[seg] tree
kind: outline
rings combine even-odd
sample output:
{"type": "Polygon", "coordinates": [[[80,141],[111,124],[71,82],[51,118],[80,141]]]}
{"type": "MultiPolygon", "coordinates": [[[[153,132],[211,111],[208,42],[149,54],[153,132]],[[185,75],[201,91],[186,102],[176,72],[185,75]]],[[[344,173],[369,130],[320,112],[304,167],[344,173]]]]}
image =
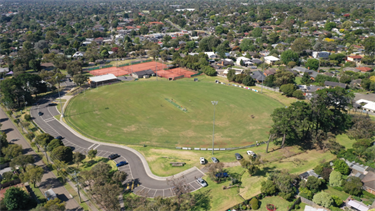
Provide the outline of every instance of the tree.
{"type": "Polygon", "coordinates": [[[240,83],[242,83],[243,79],[245,76],[244,74],[237,74],[235,77],[235,82],[240,83]]]}
{"type": "Polygon", "coordinates": [[[120,171],[116,171],[113,175],[112,178],[112,180],[118,183],[121,183],[126,180],[127,174],[124,172],[120,171]]]}
{"type": "Polygon", "coordinates": [[[47,133],[43,133],[43,134],[36,136],[35,141],[35,142],[41,146],[45,149],[46,149],[48,145],[54,138],[54,137],[47,133]]]}
{"type": "Polygon", "coordinates": [[[276,79],[275,76],[275,75],[270,75],[266,77],[263,83],[264,83],[265,86],[272,87],[276,85],[274,83],[276,79]]]}
{"type": "Polygon", "coordinates": [[[73,78],[74,83],[75,83],[79,86],[83,85],[87,80],[87,76],[79,73],[79,74],[74,75],[73,78]]]}
{"type": "Polygon", "coordinates": [[[367,38],[364,41],[365,52],[370,55],[373,56],[375,53],[375,37],[371,36],[367,38]]]}
{"type": "Polygon", "coordinates": [[[276,171],[278,172],[272,173],[269,175],[269,179],[273,181],[276,185],[276,186],[279,191],[279,195],[283,198],[287,200],[293,197],[296,191],[292,185],[295,180],[296,177],[294,175],[290,175],[287,171],[280,171],[282,172],[276,171]]]}
{"type": "Polygon", "coordinates": [[[280,91],[284,93],[282,94],[284,94],[289,97],[291,97],[296,89],[296,86],[293,84],[285,84],[280,87],[280,91]]]}
{"type": "Polygon", "coordinates": [[[216,34],[219,35],[223,33],[224,31],[224,27],[222,25],[218,25],[215,29],[216,34]]]}
{"type": "Polygon", "coordinates": [[[300,194],[300,196],[310,200],[312,200],[314,194],[313,193],[313,192],[306,188],[300,188],[299,196],[300,194]]]}
{"type": "Polygon", "coordinates": [[[302,77],[301,82],[301,84],[308,85],[312,82],[310,75],[306,72],[305,72],[302,77]]]}
{"type": "Polygon", "coordinates": [[[316,70],[319,68],[319,60],[315,59],[308,59],[306,63],[305,62],[305,67],[309,69],[316,70]]]}
{"type": "Polygon", "coordinates": [[[336,23],[334,22],[326,22],[324,29],[328,31],[330,31],[334,28],[336,28],[336,23]]]}
{"type": "Polygon", "coordinates": [[[92,149],[88,151],[88,159],[89,157],[92,161],[93,157],[94,159],[97,153],[97,150],[92,149]]]}
{"type": "Polygon", "coordinates": [[[10,161],[10,166],[13,167],[15,167],[17,165],[21,167],[23,171],[24,170],[25,170],[27,164],[35,163],[33,162],[35,161],[33,155],[22,155],[22,154],[12,159],[11,163],[10,161]]]}
{"type": "Polygon", "coordinates": [[[282,62],[286,65],[290,62],[293,62],[298,63],[299,61],[299,57],[298,53],[297,53],[292,50],[288,50],[284,51],[281,55],[281,57],[280,57],[282,62]]]}
{"type": "Polygon", "coordinates": [[[275,76],[274,84],[279,87],[285,84],[294,84],[295,78],[294,74],[291,72],[283,70],[280,70],[279,72],[278,70],[274,76],[275,76]]]}
{"type": "Polygon", "coordinates": [[[49,200],[44,204],[44,208],[48,209],[46,210],[57,211],[64,211],[65,209],[65,203],[60,200],[61,199],[56,198],[55,199],[49,200]]]}
{"type": "Polygon", "coordinates": [[[67,163],[68,163],[72,162],[73,158],[72,148],[64,146],[60,146],[56,148],[51,152],[52,159],[54,160],[58,160],[63,161],[67,163]]]}
{"type": "Polygon", "coordinates": [[[298,99],[304,99],[305,97],[302,91],[300,90],[295,90],[292,95],[294,97],[298,99]]]}
{"type": "Polygon", "coordinates": [[[25,181],[32,183],[36,188],[36,182],[41,182],[44,172],[43,168],[39,166],[34,166],[30,165],[26,167],[26,172],[23,173],[22,177],[22,181],[27,182],[25,181]]]}
{"type": "Polygon", "coordinates": [[[306,187],[314,193],[316,193],[320,190],[320,186],[322,183],[322,181],[317,178],[313,176],[309,176],[307,181],[306,183],[306,187]]]}
{"type": "Polygon", "coordinates": [[[47,151],[51,152],[52,151],[56,148],[60,146],[64,146],[63,142],[59,139],[53,139],[47,146],[47,151]]]}
{"type": "MultiPolygon", "coordinates": [[[[69,63],[68,64],[66,68],[68,74],[72,76],[76,75],[77,74],[81,74],[82,72],[82,62],[77,60],[75,61],[73,61],[69,63]]],[[[108,51],[107,52],[108,54],[108,51]]],[[[74,77],[73,78],[74,80],[74,77]]]]}
{"type": "Polygon", "coordinates": [[[343,205],[343,200],[339,197],[335,195],[330,196],[332,197],[334,203],[332,204],[337,207],[341,207],[342,203],[343,205]]]}
{"type": "Polygon", "coordinates": [[[78,168],[80,163],[85,159],[85,155],[84,155],[79,152],[75,152],[73,155],[73,159],[74,163],[78,164],[77,165],[77,169],[78,168]]]}
{"type": "Polygon", "coordinates": [[[313,198],[313,202],[324,207],[330,207],[332,205],[333,201],[332,197],[327,193],[325,192],[320,192],[316,194],[315,194],[313,198]]]}
{"type": "MultiPolygon", "coordinates": [[[[0,157],[4,157],[4,155],[2,151],[3,148],[7,148],[9,144],[7,140],[7,136],[5,132],[2,132],[0,138],[0,157]]],[[[1,128],[1,124],[0,122],[0,126],[1,128]]]]}
{"type": "Polygon", "coordinates": [[[251,208],[254,210],[258,210],[259,208],[259,200],[258,202],[257,197],[256,199],[255,197],[251,199],[250,202],[251,208]]]}
{"type": "Polygon", "coordinates": [[[95,197],[101,206],[106,210],[120,211],[121,209],[118,199],[119,194],[122,192],[122,188],[120,188],[118,184],[115,184],[105,183],[102,185],[94,186],[95,197]]]}
{"type": "Polygon", "coordinates": [[[144,26],[142,26],[139,30],[140,33],[144,35],[148,33],[149,32],[148,27],[144,26]]]}
{"type": "Polygon", "coordinates": [[[242,83],[246,86],[254,86],[255,85],[255,81],[252,77],[247,75],[247,76],[244,77],[242,83]]]}
{"type": "Polygon", "coordinates": [[[349,167],[344,160],[339,159],[335,161],[334,164],[334,169],[344,175],[348,175],[350,171],[349,167]]]}
{"type": "Polygon", "coordinates": [[[358,196],[359,195],[362,193],[362,188],[363,184],[360,178],[359,177],[351,176],[344,182],[344,183],[343,187],[344,191],[352,195],[358,196]]]}
{"type": "Polygon", "coordinates": [[[252,36],[258,38],[256,37],[261,37],[263,32],[262,33],[262,28],[258,27],[256,27],[252,32],[252,36]]]}
{"type": "Polygon", "coordinates": [[[33,59],[29,61],[29,67],[33,69],[35,71],[40,71],[41,69],[40,60],[33,59]]]}
{"type": "Polygon", "coordinates": [[[273,181],[269,180],[268,180],[261,182],[261,192],[266,195],[269,196],[270,196],[274,195],[277,191],[276,185],[275,185],[273,181]]]}
{"type": "Polygon", "coordinates": [[[10,188],[6,190],[4,197],[4,202],[8,210],[25,210],[30,200],[29,195],[27,194],[21,189],[17,187],[10,187],[10,188]]]}
{"type": "Polygon", "coordinates": [[[253,44],[253,40],[249,39],[243,39],[239,47],[240,47],[242,51],[247,51],[251,50],[251,51],[255,50],[255,46],[253,44]]]}
{"type": "Polygon", "coordinates": [[[22,146],[17,144],[9,144],[11,145],[7,145],[9,146],[5,148],[2,148],[2,153],[4,154],[4,158],[7,160],[11,160],[16,157],[22,154],[22,146]]]}
{"type": "Polygon", "coordinates": [[[104,49],[100,52],[100,56],[101,55],[103,59],[108,57],[109,55],[108,50],[106,49],[104,49]]]}
{"type": "Polygon", "coordinates": [[[303,37],[304,38],[298,38],[292,43],[291,48],[294,51],[300,54],[304,51],[310,48],[311,44],[309,40],[308,39],[303,37]]]}
{"type": "Polygon", "coordinates": [[[235,70],[234,69],[230,69],[227,74],[227,79],[230,81],[234,81],[235,77],[236,77],[235,72],[235,70]]]}

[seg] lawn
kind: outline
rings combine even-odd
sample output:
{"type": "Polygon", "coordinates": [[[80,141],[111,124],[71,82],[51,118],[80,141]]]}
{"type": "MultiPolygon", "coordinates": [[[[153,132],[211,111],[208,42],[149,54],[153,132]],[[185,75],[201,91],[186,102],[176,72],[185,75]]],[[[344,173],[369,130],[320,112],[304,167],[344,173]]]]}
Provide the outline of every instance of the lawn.
{"type": "Polygon", "coordinates": [[[327,193],[328,193],[332,196],[333,195],[337,196],[344,201],[350,196],[350,195],[346,193],[343,191],[341,191],[337,190],[330,186],[327,187],[329,188],[323,191],[327,193]]]}
{"type": "Polygon", "coordinates": [[[301,81],[302,77],[295,77],[295,82],[297,85],[301,85],[301,81]]]}
{"type": "Polygon", "coordinates": [[[213,107],[210,101],[215,100],[220,103],[216,106],[215,129],[215,147],[233,147],[250,145],[256,141],[267,141],[269,128],[272,123],[270,115],[275,108],[283,106],[279,102],[269,97],[247,90],[236,87],[216,84],[207,81],[195,82],[191,80],[163,81],[142,81],[120,83],[93,89],[72,99],[66,109],[65,116],[67,123],[84,135],[99,141],[135,145],[146,145],[172,148],[177,147],[211,147],[212,139],[212,129],[213,107]],[[175,104],[187,109],[186,113],[178,108],[175,104]],[[174,101],[169,103],[166,98],[174,101]]]}
{"type": "Polygon", "coordinates": [[[336,137],[336,141],[341,145],[342,145],[347,149],[351,149],[354,142],[355,144],[356,140],[354,139],[349,139],[349,137],[345,134],[340,134],[342,135],[337,135],[336,137]]]}

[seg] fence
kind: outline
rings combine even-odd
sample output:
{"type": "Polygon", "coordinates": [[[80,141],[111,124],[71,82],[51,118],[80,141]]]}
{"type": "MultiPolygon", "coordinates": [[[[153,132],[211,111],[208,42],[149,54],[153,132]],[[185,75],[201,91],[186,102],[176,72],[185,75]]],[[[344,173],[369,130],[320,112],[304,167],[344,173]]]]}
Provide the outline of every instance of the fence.
{"type": "Polygon", "coordinates": [[[254,84],[258,87],[262,87],[261,88],[276,92],[280,92],[279,88],[277,87],[278,88],[273,88],[261,85],[262,84],[254,84]]]}
{"type": "Polygon", "coordinates": [[[190,76],[192,77],[198,76],[203,73],[200,72],[192,75],[190,76]]]}
{"type": "MultiPolygon", "coordinates": [[[[213,150],[216,151],[223,151],[234,150],[238,149],[251,148],[257,146],[264,145],[262,144],[267,144],[268,142],[269,141],[258,142],[258,140],[256,144],[254,144],[246,146],[239,147],[227,148],[214,148],[213,150]]],[[[195,150],[206,151],[206,150],[208,151],[212,151],[212,149],[213,148],[202,148],[186,147],[176,147],[176,149],[189,150],[193,150],[191,149],[195,150]]]]}
{"type": "Polygon", "coordinates": [[[22,182],[21,181],[20,179],[16,179],[2,184],[0,184],[0,189],[5,188],[11,186],[13,186],[22,182]]]}

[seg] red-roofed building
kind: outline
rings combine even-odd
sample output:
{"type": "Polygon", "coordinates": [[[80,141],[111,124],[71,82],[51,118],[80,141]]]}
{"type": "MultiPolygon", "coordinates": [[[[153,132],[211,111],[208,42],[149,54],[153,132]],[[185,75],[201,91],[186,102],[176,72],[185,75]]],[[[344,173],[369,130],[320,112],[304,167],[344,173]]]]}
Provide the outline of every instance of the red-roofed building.
{"type": "Polygon", "coordinates": [[[368,67],[357,67],[356,69],[360,70],[362,72],[371,72],[372,70],[372,68],[368,67]]]}
{"type": "Polygon", "coordinates": [[[362,57],[363,56],[355,55],[353,56],[348,56],[346,61],[349,62],[355,62],[357,66],[361,63],[362,57]]]}
{"type": "Polygon", "coordinates": [[[115,29],[120,30],[124,29],[122,28],[124,27],[118,27],[115,29]]]}
{"type": "Polygon", "coordinates": [[[136,28],[140,29],[142,27],[140,26],[136,26],[136,28]]]}
{"type": "Polygon", "coordinates": [[[151,26],[156,25],[165,25],[161,22],[149,22],[148,24],[151,26]]]}
{"type": "Polygon", "coordinates": [[[349,16],[350,18],[350,14],[344,14],[343,16],[348,18],[349,16]]]}
{"type": "Polygon", "coordinates": [[[126,26],[126,29],[131,30],[129,29],[134,29],[134,27],[132,26],[126,26]]]}

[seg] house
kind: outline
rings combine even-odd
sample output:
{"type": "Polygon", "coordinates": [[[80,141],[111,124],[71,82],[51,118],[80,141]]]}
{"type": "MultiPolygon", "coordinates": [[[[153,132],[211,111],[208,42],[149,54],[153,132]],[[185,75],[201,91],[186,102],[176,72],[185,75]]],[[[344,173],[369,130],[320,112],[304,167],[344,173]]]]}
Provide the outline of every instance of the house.
{"type": "Polygon", "coordinates": [[[363,182],[363,189],[370,193],[375,195],[375,172],[371,171],[367,171],[369,172],[360,180],[363,182]]]}
{"type": "Polygon", "coordinates": [[[374,102],[367,100],[361,99],[357,101],[356,100],[356,104],[358,104],[362,106],[363,111],[372,112],[370,113],[375,113],[375,102],[374,102]]]}
{"type": "Polygon", "coordinates": [[[73,58],[83,57],[84,55],[84,53],[82,52],[77,51],[77,52],[73,54],[73,58]]]}
{"type": "Polygon", "coordinates": [[[156,74],[150,69],[148,70],[146,70],[135,72],[132,73],[132,77],[137,78],[148,78],[153,75],[156,74]]]}
{"type": "Polygon", "coordinates": [[[357,66],[359,66],[361,62],[362,58],[362,56],[356,55],[354,56],[348,56],[346,62],[355,62],[357,66]]]}
{"type": "Polygon", "coordinates": [[[223,59],[217,62],[218,67],[219,66],[230,66],[234,64],[233,60],[229,59],[223,59]]]}
{"type": "Polygon", "coordinates": [[[244,70],[242,69],[233,68],[229,68],[223,71],[223,75],[225,75],[225,77],[228,73],[230,69],[235,70],[235,75],[242,74],[244,70]]]}
{"type": "Polygon", "coordinates": [[[249,63],[250,62],[251,64],[251,59],[250,59],[246,57],[237,57],[236,62],[237,65],[240,66],[241,66],[241,60],[242,60],[244,64],[249,63]]]}
{"type": "Polygon", "coordinates": [[[349,200],[347,203],[347,206],[355,210],[362,211],[367,211],[369,210],[369,206],[368,206],[363,203],[356,200],[350,199],[349,200]]]}
{"type": "Polygon", "coordinates": [[[306,180],[309,178],[307,177],[313,176],[317,178],[320,178],[320,176],[313,171],[315,170],[310,170],[308,171],[303,173],[299,175],[300,178],[304,180],[306,180]]]}
{"type": "Polygon", "coordinates": [[[93,40],[99,45],[101,45],[103,42],[104,38],[100,37],[96,38],[93,40]]]}
{"type": "Polygon", "coordinates": [[[276,62],[280,60],[279,58],[272,56],[265,56],[264,59],[265,63],[272,65],[276,62]]]}
{"type": "Polygon", "coordinates": [[[113,74],[105,74],[107,75],[102,75],[98,76],[90,77],[88,82],[89,82],[90,85],[94,83],[94,85],[97,85],[99,83],[107,83],[109,82],[118,80],[116,76],[113,74]]]}
{"type": "Polygon", "coordinates": [[[322,58],[324,59],[328,59],[330,54],[330,53],[325,51],[317,52],[319,51],[316,51],[312,52],[312,54],[313,58],[318,59],[322,58]]]}
{"type": "Polygon", "coordinates": [[[266,76],[273,75],[276,73],[276,70],[272,68],[270,69],[268,69],[264,71],[264,75],[266,76]]]}
{"type": "Polygon", "coordinates": [[[0,73],[5,73],[9,72],[9,68],[5,67],[5,68],[0,67],[0,73]]]}
{"type": "Polygon", "coordinates": [[[372,70],[372,68],[368,67],[358,67],[355,69],[357,69],[362,72],[371,72],[372,70]]]}
{"type": "Polygon", "coordinates": [[[295,67],[291,70],[297,71],[300,75],[303,75],[306,71],[308,73],[312,71],[313,70],[310,70],[304,67],[295,67]]]}
{"type": "Polygon", "coordinates": [[[349,86],[352,88],[360,88],[361,86],[362,79],[356,79],[351,81],[349,86]]]}
{"type": "Polygon", "coordinates": [[[303,92],[306,99],[310,99],[312,98],[314,93],[319,90],[324,89],[326,88],[322,86],[308,85],[310,86],[304,85],[298,85],[298,89],[299,89],[303,92]]]}
{"type": "Polygon", "coordinates": [[[213,52],[205,52],[205,53],[208,57],[210,59],[215,59],[216,58],[216,54],[213,52]]]}
{"type": "Polygon", "coordinates": [[[264,81],[266,77],[262,71],[254,71],[251,76],[253,79],[259,83],[263,82],[264,81]]]}
{"type": "Polygon", "coordinates": [[[327,209],[323,208],[315,208],[308,205],[306,205],[304,209],[304,211],[329,211],[327,209]]]}
{"type": "Polygon", "coordinates": [[[325,81],[324,84],[326,87],[326,88],[330,88],[339,87],[346,89],[347,85],[348,84],[342,83],[329,81],[325,81]]]}

